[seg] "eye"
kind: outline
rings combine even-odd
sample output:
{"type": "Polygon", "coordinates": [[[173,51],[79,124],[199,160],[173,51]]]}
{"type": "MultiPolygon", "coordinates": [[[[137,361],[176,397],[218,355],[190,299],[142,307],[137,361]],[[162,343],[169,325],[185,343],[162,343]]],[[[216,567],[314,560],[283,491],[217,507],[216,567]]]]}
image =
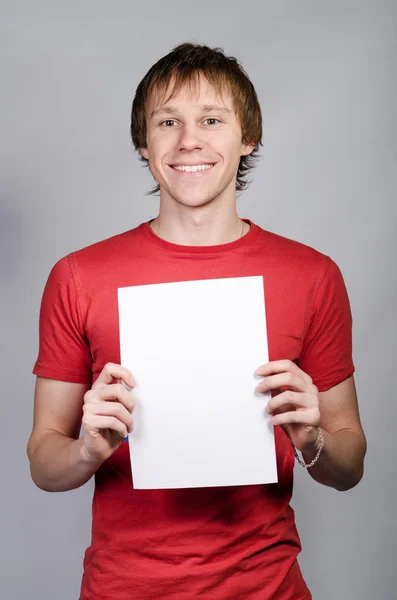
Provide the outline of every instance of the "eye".
{"type": "Polygon", "coordinates": [[[169,119],[159,124],[162,126],[168,127],[170,123],[175,123],[175,120],[169,119]]]}
{"type": "Polygon", "coordinates": [[[220,121],[218,119],[214,118],[208,118],[204,121],[210,121],[215,122],[213,121],[217,122],[214,124],[218,124],[220,121]]]}

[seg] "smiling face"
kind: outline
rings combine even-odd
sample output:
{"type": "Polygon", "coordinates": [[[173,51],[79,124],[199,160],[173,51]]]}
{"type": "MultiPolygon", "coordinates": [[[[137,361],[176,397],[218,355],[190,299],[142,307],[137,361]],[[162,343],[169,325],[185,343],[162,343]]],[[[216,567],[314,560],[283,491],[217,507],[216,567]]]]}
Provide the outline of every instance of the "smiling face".
{"type": "Polygon", "coordinates": [[[151,172],[160,185],[160,202],[172,202],[191,207],[197,207],[216,201],[235,203],[236,195],[236,177],[241,155],[249,155],[255,146],[242,144],[241,126],[234,111],[231,95],[225,93],[221,97],[204,76],[200,74],[198,84],[182,86],[177,95],[163,104],[155,97],[148,103],[146,119],[147,125],[146,148],[141,148],[141,155],[148,160],[151,172]]]}

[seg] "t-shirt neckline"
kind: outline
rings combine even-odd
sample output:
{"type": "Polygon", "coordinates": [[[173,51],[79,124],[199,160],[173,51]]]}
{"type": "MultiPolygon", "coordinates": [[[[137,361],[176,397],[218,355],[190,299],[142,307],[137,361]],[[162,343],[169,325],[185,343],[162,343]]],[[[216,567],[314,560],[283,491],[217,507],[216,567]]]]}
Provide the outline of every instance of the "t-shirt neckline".
{"type": "Polygon", "coordinates": [[[174,252],[196,254],[215,254],[240,248],[246,246],[251,245],[254,240],[257,236],[259,232],[259,227],[249,219],[245,218],[242,218],[243,221],[251,225],[248,232],[240,238],[233,241],[222,244],[202,246],[186,245],[177,244],[168,241],[156,235],[150,226],[151,220],[144,222],[141,226],[143,232],[150,241],[150,242],[167,250],[174,252]]]}

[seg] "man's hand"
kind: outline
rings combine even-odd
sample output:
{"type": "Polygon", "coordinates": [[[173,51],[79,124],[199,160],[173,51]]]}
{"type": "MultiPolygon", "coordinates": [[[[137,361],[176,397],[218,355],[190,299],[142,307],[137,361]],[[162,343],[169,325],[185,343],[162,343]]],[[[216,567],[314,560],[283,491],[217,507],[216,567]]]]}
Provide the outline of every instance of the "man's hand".
{"type": "Polygon", "coordinates": [[[303,452],[313,452],[318,442],[318,427],[320,423],[319,393],[310,376],[305,373],[290,360],[272,361],[256,369],[256,374],[265,377],[256,387],[256,392],[265,392],[270,391],[275,393],[267,405],[266,410],[272,416],[271,421],[273,425],[280,425],[286,433],[295,447],[303,452]]]}
{"type": "Polygon", "coordinates": [[[111,456],[120,445],[125,437],[132,431],[133,423],[132,412],[134,405],[131,393],[122,385],[121,380],[130,388],[136,386],[135,381],[130,371],[120,365],[107,363],[90,390],[86,392],[84,396],[83,417],[82,421],[84,442],[81,450],[85,459],[93,463],[101,463],[111,456]]]}

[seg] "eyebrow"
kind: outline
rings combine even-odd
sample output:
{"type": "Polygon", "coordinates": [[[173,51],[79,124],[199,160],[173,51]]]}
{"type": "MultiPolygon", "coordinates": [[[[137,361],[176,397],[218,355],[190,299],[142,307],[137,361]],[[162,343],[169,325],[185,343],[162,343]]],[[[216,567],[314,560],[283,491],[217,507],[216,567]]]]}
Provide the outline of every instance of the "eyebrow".
{"type": "MultiPolygon", "coordinates": [[[[225,107],[214,105],[200,105],[201,112],[221,112],[227,114],[232,114],[231,110],[225,107]]],[[[179,112],[177,108],[172,106],[161,107],[152,111],[149,118],[152,118],[159,113],[178,114],[179,112]]]]}

